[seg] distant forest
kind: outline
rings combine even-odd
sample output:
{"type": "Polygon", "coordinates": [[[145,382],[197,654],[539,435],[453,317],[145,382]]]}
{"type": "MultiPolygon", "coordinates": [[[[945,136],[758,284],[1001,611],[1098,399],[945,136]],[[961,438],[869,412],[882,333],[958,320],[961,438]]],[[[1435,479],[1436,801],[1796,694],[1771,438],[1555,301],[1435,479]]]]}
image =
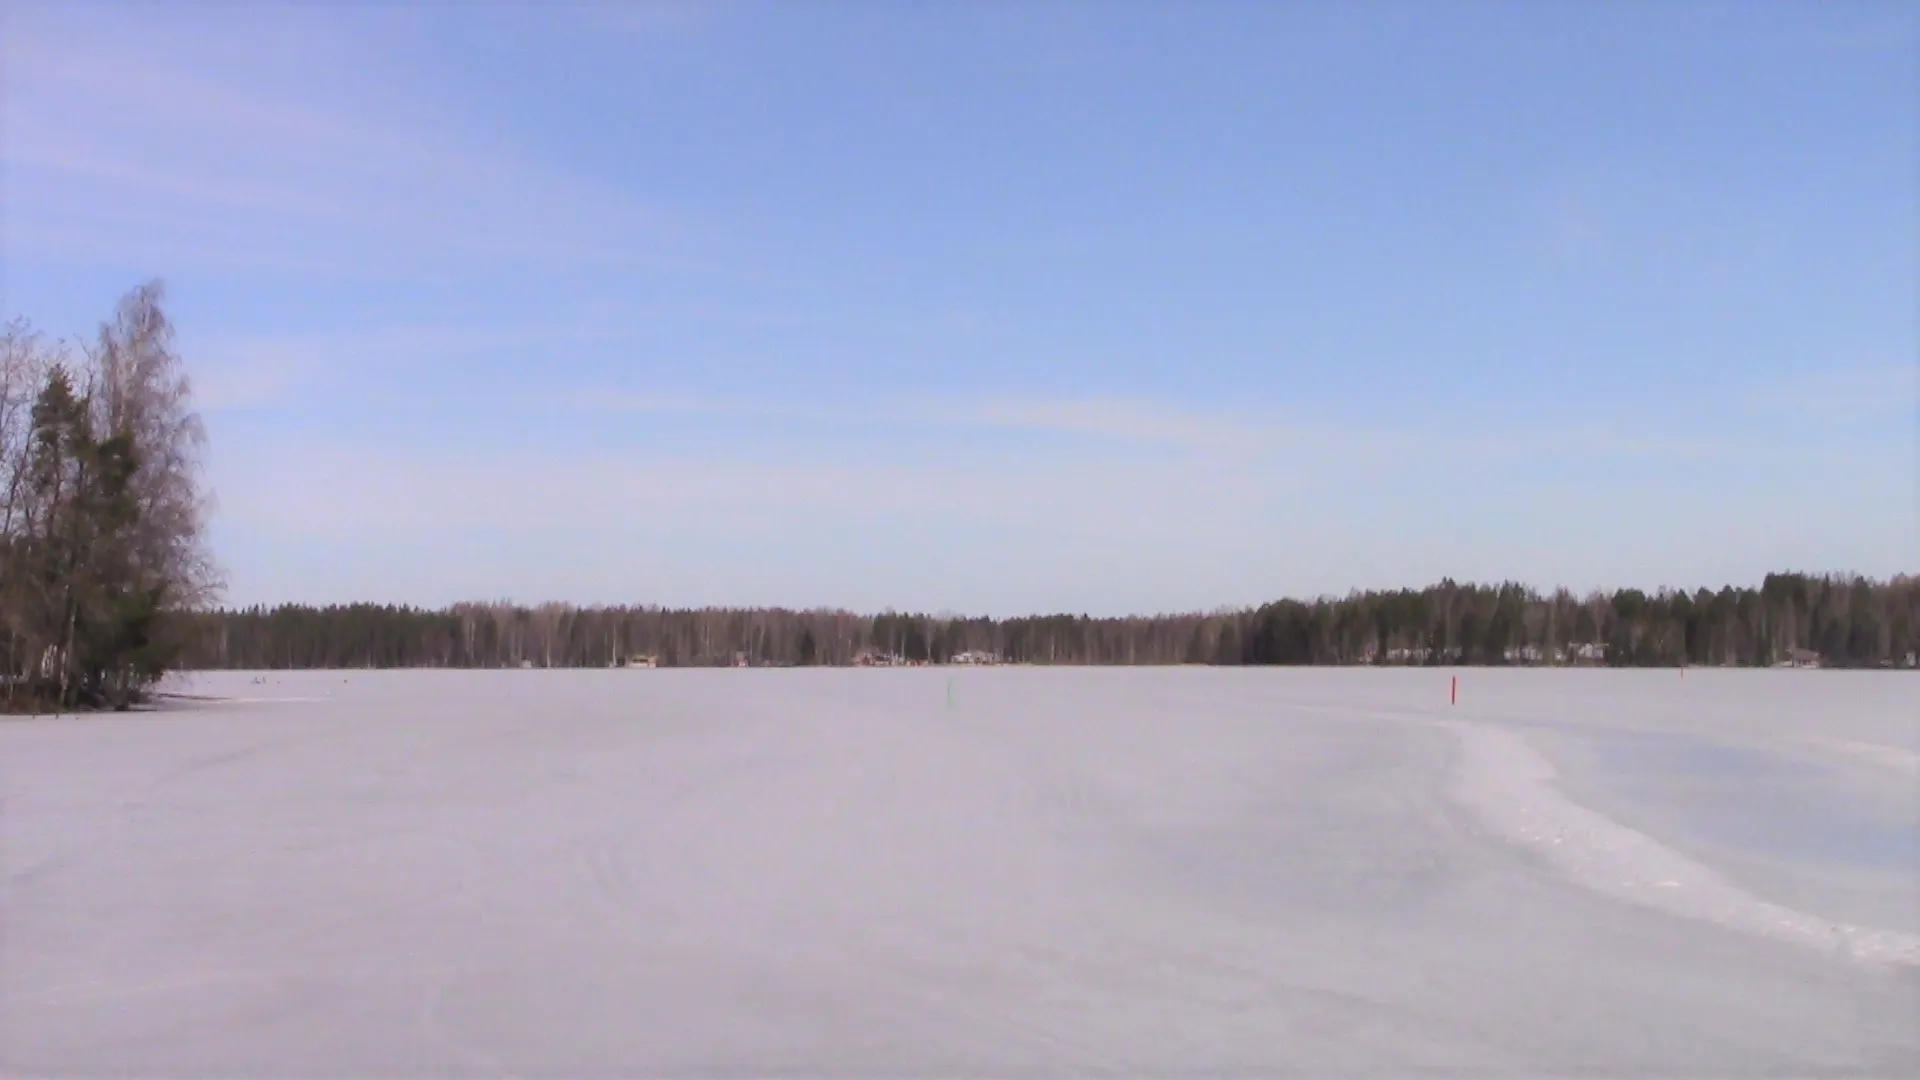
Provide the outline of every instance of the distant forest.
{"type": "Polygon", "coordinates": [[[1861,668],[1914,667],[1920,650],[1920,577],[1886,580],[1776,573],[1757,588],[1574,595],[1564,590],[1545,594],[1517,584],[1490,586],[1444,583],[1417,591],[1371,592],[1213,613],[1120,618],[1057,615],[1003,619],[814,611],[544,606],[473,603],[437,610],[371,605],[220,610],[193,615],[183,666],[199,669],[609,667],[643,656],[662,666],[833,666],[866,661],[943,663],[985,656],[1002,662],[1071,665],[1443,665],[1771,666],[1789,664],[1861,668]]]}

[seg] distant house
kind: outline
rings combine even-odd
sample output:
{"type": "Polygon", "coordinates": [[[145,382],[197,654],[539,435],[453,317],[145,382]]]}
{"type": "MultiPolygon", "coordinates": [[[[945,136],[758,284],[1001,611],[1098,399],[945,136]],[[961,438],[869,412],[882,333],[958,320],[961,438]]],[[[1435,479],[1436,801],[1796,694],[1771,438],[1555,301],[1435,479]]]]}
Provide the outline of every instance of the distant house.
{"type": "Polygon", "coordinates": [[[638,654],[627,658],[622,666],[631,669],[651,669],[658,667],[658,657],[652,654],[638,654]]]}
{"type": "Polygon", "coordinates": [[[1001,661],[995,653],[984,651],[964,651],[954,655],[949,662],[958,665],[992,665],[997,664],[1001,661]]]}
{"type": "Polygon", "coordinates": [[[905,664],[904,658],[870,645],[859,650],[853,658],[854,665],[864,667],[881,667],[901,666],[905,664]]]}
{"type": "Polygon", "coordinates": [[[1815,669],[1823,666],[1823,658],[1816,651],[1805,649],[1796,648],[1789,651],[1787,665],[1794,668],[1815,669]]]}
{"type": "Polygon", "coordinates": [[[1607,647],[1605,643],[1590,643],[1575,644],[1570,651],[1571,660],[1576,663],[1588,663],[1593,664],[1604,663],[1607,657],[1607,647]]]}

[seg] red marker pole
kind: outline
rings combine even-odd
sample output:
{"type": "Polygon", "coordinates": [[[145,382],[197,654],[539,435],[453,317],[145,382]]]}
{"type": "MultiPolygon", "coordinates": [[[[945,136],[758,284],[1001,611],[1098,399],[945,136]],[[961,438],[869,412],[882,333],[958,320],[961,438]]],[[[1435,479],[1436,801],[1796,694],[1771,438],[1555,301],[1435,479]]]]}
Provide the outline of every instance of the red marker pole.
{"type": "Polygon", "coordinates": [[[1457,705],[1458,695],[1458,676],[1452,676],[1450,690],[1450,705],[1457,705]]]}

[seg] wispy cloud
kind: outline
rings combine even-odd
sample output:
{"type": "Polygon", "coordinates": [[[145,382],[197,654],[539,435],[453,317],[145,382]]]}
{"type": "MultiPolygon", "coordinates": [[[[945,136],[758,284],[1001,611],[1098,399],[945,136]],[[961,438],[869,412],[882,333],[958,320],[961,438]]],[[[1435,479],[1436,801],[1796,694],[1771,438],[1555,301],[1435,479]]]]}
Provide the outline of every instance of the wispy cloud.
{"type": "MultiPolygon", "coordinates": [[[[1642,431],[1604,425],[1565,424],[1497,429],[1384,427],[1311,420],[1277,410],[1198,406],[1134,398],[1025,398],[1003,397],[861,401],[838,406],[659,392],[582,391],[564,397],[565,406],[591,412],[710,418],[715,421],[780,419],[819,427],[857,430],[886,427],[980,433],[1004,431],[1049,435],[1090,444],[1130,445],[1216,460],[1243,458],[1307,463],[1321,471],[1352,465],[1431,469],[1445,463],[1471,464],[1483,470],[1507,465],[1619,461],[1666,462],[1678,467],[1781,460],[1849,466],[1866,464],[1857,449],[1785,445],[1745,436],[1642,431]]],[[[1871,381],[1882,389],[1897,389],[1897,379],[1871,381]]]]}
{"type": "Polygon", "coordinates": [[[922,398],[853,404],[840,407],[719,398],[689,394],[640,394],[584,390],[565,397],[567,405],[587,411],[724,418],[779,418],[825,424],[902,426],[1052,434],[1097,440],[1219,450],[1244,449],[1287,434],[1294,429],[1236,411],[1194,409],[1146,400],[1117,398],[953,398],[938,400],[922,398]]]}
{"type": "Polygon", "coordinates": [[[310,400],[316,392],[366,388],[380,381],[409,385],[413,394],[427,393],[420,386],[407,383],[408,370],[422,364],[519,351],[545,353],[557,349],[620,341],[623,331],[586,318],[535,324],[403,325],[300,335],[246,336],[187,341],[183,348],[195,377],[197,403],[205,410],[216,412],[310,400]]]}
{"type": "Polygon", "coordinates": [[[1920,365],[1907,364],[1822,370],[1815,368],[1784,379],[1772,380],[1748,392],[1743,400],[1749,409],[1760,414],[1827,420],[1850,420],[1891,415],[1914,416],[1920,409],[1920,365]]]}
{"type": "MultiPolygon", "coordinates": [[[[233,570],[243,599],[345,598],[357,587],[330,568],[342,551],[409,552],[434,564],[400,579],[401,598],[424,602],[509,592],[522,597],[707,602],[984,605],[1002,611],[1084,607],[1083,596],[1139,611],[1416,578],[1456,575],[1565,575],[1564,559],[1578,557],[1613,574],[1616,563],[1676,558],[1680,547],[1699,574],[1726,573],[1728,544],[1761,550],[1742,521],[1806,501],[1782,494],[1823,470],[1785,458],[1699,461],[1706,471],[1607,468],[1574,486],[1543,475],[1493,477],[1515,459],[1670,454],[1677,448],[1574,433],[1556,444],[1541,434],[1427,440],[1411,434],[1307,430],[1294,436],[1291,453],[1251,454],[1193,449],[1116,457],[1103,439],[1012,448],[992,439],[955,439],[947,454],[903,456],[798,443],[688,452],[617,448],[353,446],[296,438],[259,445],[243,460],[215,459],[222,528],[249,537],[253,552],[233,570]],[[1533,537],[1519,548],[1459,544],[1494,521],[1533,537]]],[[[1877,569],[1896,533],[1879,517],[1866,522],[1858,556],[1877,569]]],[[[1824,510],[1801,522],[1800,534],[1820,536],[1824,510]]]]}
{"type": "MultiPolygon", "coordinates": [[[[56,132],[35,113],[27,112],[25,122],[15,127],[0,152],[11,167],[201,204],[229,209],[260,210],[342,222],[354,220],[344,200],[294,188],[210,175],[196,169],[139,161],[134,155],[102,147],[70,132],[56,132]]],[[[45,73],[29,66],[23,77],[45,73]]]]}
{"type": "Polygon", "coordinates": [[[1132,580],[1175,601],[1192,594],[1194,575],[1170,575],[1166,568],[1197,559],[1217,568],[1222,549],[1244,550],[1262,535],[1262,501],[1294,481],[1169,461],[1121,471],[1085,457],[1055,456],[1036,461],[985,454],[939,464],[648,456],[466,453],[429,456],[291,445],[229,469],[221,479],[224,535],[245,539],[232,570],[238,600],[337,599],[365,592],[360,576],[340,573],[341,553],[434,553],[383,595],[430,603],[505,593],[529,598],[632,599],[672,603],[899,604],[997,609],[1086,606],[1101,580],[1132,580]]]}
{"type": "Polygon", "coordinates": [[[1038,431],[1223,450],[1252,445],[1285,432],[1284,427],[1226,410],[1201,411],[1142,400],[1109,398],[1054,401],[996,400],[960,408],[954,415],[959,422],[991,427],[1038,431]]]}
{"type": "Polygon", "coordinates": [[[1046,525],[1077,535],[1104,530],[1138,540],[1158,530],[1204,529],[1204,520],[1241,517],[1257,505],[1261,494],[1292,486],[1290,479],[1241,470],[1199,470],[1183,460],[1121,470],[1086,456],[1056,455],[1040,459],[970,453],[963,462],[899,465],[827,460],[814,455],[787,462],[723,457],[485,454],[398,457],[375,450],[301,444],[228,468],[222,506],[231,520],[312,535],[488,529],[498,533],[644,529],[671,522],[718,530],[757,529],[834,519],[902,518],[976,528],[1046,525]]]}
{"type": "Polygon", "coordinates": [[[25,221],[31,228],[8,243],[30,245],[41,255],[59,254],[63,239],[98,240],[94,217],[107,205],[125,222],[115,237],[121,250],[159,247],[168,253],[233,260],[264,247],[278,258],[299,257],[367,267],[483,256],[593,263],[627,262],[660,254],[671,231],[666,217],[628,195],[515,155],[472,149],[422,107],[380,108],[396,88],[368,85],[348,53],[329,54],[322,38],[305,58],[289,59],[266,37],[250,43],[244,31],[224,33],[216,45],[168,30],[158,12],[106,22],[62,18],[58,12],[30,8],[28,14],[11,13],[4,53],[5,140],[0,140],[0,162],[7,174],[10,225],[25,221]],[[304,82],[274,68],[284,62],[302,69],[304,82]]]}
{"type": "Polygon", "coordinates": [[[658,393],[638,393],[623,391],[578,391],[561,397],[562,406],[588,412],[599,412],[629,415],[666,415],[723,418],[770,418],[774,417],[807,418],[832,421],[850,419],[850,415],[830,410],[806,409],[794,405],[760,401],[732,400],[694,394],[658,393]]]}

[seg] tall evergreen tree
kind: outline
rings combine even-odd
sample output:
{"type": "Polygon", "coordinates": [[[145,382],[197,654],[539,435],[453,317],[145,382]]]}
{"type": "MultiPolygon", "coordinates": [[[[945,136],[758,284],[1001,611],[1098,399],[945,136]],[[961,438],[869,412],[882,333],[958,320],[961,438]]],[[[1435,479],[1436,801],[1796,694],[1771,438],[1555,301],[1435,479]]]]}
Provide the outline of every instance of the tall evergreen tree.
{"type": "Polygon", "coordinates": [[[11,323],[0,336],[0,605],[0,653],[5,663],[5,703],[12,708],[126,707],[160,677],[186,640],[180,632],[199,625],[177,617],[211,598],[218,584],[202,536],[205,497],[198,484],[198,450],[204,439],[159,301],[163,293],[156,282],[129,295],[77,367],[60,347],[50,347],[24,323],[11,323]]]}

